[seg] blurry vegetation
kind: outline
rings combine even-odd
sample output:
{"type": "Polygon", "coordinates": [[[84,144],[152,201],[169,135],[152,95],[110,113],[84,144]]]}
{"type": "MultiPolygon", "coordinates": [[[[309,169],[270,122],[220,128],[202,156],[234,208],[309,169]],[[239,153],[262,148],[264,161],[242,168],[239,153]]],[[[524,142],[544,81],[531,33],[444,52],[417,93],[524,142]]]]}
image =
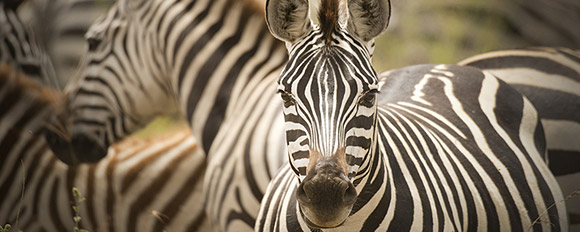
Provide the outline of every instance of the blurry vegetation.
{"type": "Polygon", "coordinates": [[[136,132],[132,135],[141,138],[146,138],[155,135],[159,135],[159,133],[165,133],[178,130],[180,129],[189,128],[189,126],[184,118],[179,115],[168,115],[166,116],[162,116],[158,117],[147,125],[146,127],[136,132]]]}
{"type": "Polygon", "coordinates": [[[493,50],[530,47],[531,46],[562,46],[580,48],[580,0],[510,0],[506,1],[498,0],[481,1],[477,0],[391,0],[392,11],[390,24],[385,34],[377,39],[373,62],[377,71],[382,71],[420,63],[454,63],[468,57],[481,53],[493,50]]]}
{"type": "Polygon", "coordinates": [[[10,224],[6,224],[4,227],[0,226],[0,232],[10,232],[11,228],[11,225],[10,224]]]}
{"type": "Polygon", "coordinates": [[[376,48],[373,60],[377,71],[381,71],[421,63],[454,63],[466,57],[487,51],[495,49],[526,46],[525,42],[510,38],[505,33],[505,23],[498,17],[494,17],[489,6],[493,1],[427,0],[415,0],[411,1],[399,0],[392,0],[392,12],[390,24],[385,34],[376,40],[376,48]]]}

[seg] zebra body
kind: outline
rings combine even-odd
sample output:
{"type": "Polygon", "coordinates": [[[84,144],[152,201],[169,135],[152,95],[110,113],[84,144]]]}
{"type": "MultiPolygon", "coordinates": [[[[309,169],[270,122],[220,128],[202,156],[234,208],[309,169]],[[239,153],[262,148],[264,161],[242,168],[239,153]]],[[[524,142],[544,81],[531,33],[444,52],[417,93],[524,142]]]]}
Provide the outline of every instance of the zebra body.
{"type": "MultiPolygon", "coordinates": [[[[420,65],[380,74],[381,93],[378,97],[378,154],[368,160],[365,176],[357,188],[359,196],[352,212],[344,224],[333,229],[321,229],[327,231],[527,231],[566,231],[567,226],[562,195],[552,175],[543,160],[543,153],[545,148],[542,128],[532,104],[507,85],[491,75],[482,73],[474,69],[457,66],[444,66],[420,65]]],[[[296,190],[300,180],[287,165],[272,181],[264,198],[256,228],[260,231],[317,231],[308,227],[300,213],[296,198],[296,190]]]]}
{"type": "Polygon", "coordinates": [[[389,1],[356,1],[322,0],[318,15],[319,25],[311,26],[307,1],[269,0],[266,4],[266,16],[270,31],[278,38],[287,43],[290,59],[277,81],[284,106],[289,164],[271,181],[262,203],[256,227],[258,231],[517,231],[568,231],[562,192],[544,160],[545,140],[541,123],[534,107],[525,97],[492,75],[465,66],[424,65],[408,67],[377,76],[370,64],[375,38],[386,29],[390,13],[389,1]]]}
{"type": "MultiPolygon", "coordinates": [[[[580,190],[580,166],[576,165],[580,162],[580,115],[580,51],[563,48],[533,48],[522,50],[508,50],[491,52],[478,55],[462,60],[459,64],[475,67],[490,73],[509,84],[529,99],[537,110],[543,125],[546,136],[548,152],[549,167],[556,177],[562,189],[564,197],[580,190]]],[[[571,224],[580,227],[580,198],[574,197],[566,201],[571,224]]]]}
{"type": "Polygon", "coordinates": [[[56,155],[67,163],[96,161],[104,157],[107,147],[145,124],[157,115],[178,110],[185,116],[208,158],[208,163],[204,189],[206,210],[209,218],[220,231],[252,231],[266,186],[281,165],[285,151],[281,105],[275,94],[275,84],[283,64],[287,59],[284,45],[270,35],[264,21],[262,4],[250,1],[218,0],[201,0],[189,2],[158,0],[154,1],[119,1],[112,6],[108,13],[94,24],[86,34],[89,48],[78,74],[65,89],[67,107],[52,121],[63,133],[48,133],[47,138],[56,155]]]}

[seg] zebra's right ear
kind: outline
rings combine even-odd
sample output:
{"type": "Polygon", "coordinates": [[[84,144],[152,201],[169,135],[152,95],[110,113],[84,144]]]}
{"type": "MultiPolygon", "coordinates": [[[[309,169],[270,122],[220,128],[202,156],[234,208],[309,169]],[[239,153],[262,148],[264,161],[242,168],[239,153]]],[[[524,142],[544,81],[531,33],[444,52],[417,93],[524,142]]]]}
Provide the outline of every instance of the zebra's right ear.
{"type": "Polygon", "coordinates": [[[309,5],[308,0],[267,0],[266,5],[266,21],[269,29],[275,37],[286,42],[293,43],[298,39],[309,33],[312,29],[312,25],[309,16],[309,5]]]}

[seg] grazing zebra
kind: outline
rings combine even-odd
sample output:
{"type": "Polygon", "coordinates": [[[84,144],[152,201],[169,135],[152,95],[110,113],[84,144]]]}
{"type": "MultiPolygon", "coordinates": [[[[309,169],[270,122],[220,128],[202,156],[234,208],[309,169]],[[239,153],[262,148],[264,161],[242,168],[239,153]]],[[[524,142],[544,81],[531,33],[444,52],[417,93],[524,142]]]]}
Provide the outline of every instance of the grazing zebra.
{"type": "Polygon", "coordinates": [[[9,223],[15,229],[25,231],[71,231],[74,225],[71,204],[74,199],[70,189],[77,187],[87,199],[80,205],[81,227],[93,231],[207,231],[212,228],[205,216],[203,209],[202,179],[205,168],[205,157],[189,130],[178,131],[171,135],[158,136],[145,139],[130,139],[110,148],[106,159],[96,164],[71,167],[59,161],[50,150],[42,135],[46,119],[56,106],[57,102],[56,94],[23,76],[19,76],[6,65],[0,68],[0,203],[0,226],[9,223]]]}
{"type": "Polygon", "coordinates": [[[432,65],[412,66],[377,76],[370,63],[374,38],[386,29],[390,11],[389,0],[361,1],[353,0],[343,3],[338,0],[322,0],[318,18],[321,25],[312,27],[307,2],[291,0],[269,0],[266,4],[267,20],[271,33],[287,43],[290,58],[278,81],[278,89],[283,100],[289,164],[272,180],[263,199],[256,227],[258,231],[522,231],[567,231],[567,223],[562,193],[543,159],[545,142],[537,113],[530,102],[507,84],[476,69],[462,66],[432,65]]]}
{"type": "Polygon", "coordinates": [[[0,2],[0,62],[6,65],[10,65],[15,71],[22,72],[41,83],[54,87],[58,86],[55,80],[55,76],[50,59],[46,54],[34,35],[28,27],[23,24],[16,12],[22,1],[18,0],[5,0],[0,2]]]}
{"type": "MultiPolygon", "coordinates": [[[[109,157],[98,164],[69,167],[59,161],[50,150],[43,135],[47,119],[58,107],[58,95],[48,87],[40,85],[39,80],[47,80],[44,72],[30,72],[30,70],[46,70],[50,63],[40,62],[45,56],[43,50],[27,50],[34,40],[33,33],[23,34],[26,30],[14,12],[16,4],[0,11],[0,19],[8,19],[0,28],[13,28],[2,32],[0,43],[0,48],[19,48],[15,50],[0,50],[0,57],[10,57],[7,64],[0,64],[0,225],[11,224],[14,231],[69,231],[73,229],[72,186],[78,187],[87,199],[79,207],[82,218],[80,226],[91,231],[159,231],[167,229],[173,231],[206,231],[212,228],[203,211],[201,187],[205,165],[205,158],[189,131],[180,131],[170,136],[158,136],[154,138],[126,141],[109,149],[109,157]]],[[[11,3],[3,0],[0,4],[11,3]]]]}
{"type": "Polygon", "coordinates": [[[210,220],[222,231],[249,231],[253,230],[262,197],[270,180],[282,164],[285,152],[283,128],[282,106],[276,96],[275,83],[287,58],[285,46],[268,32],[264,19],[263,4],[247,0],[208,0],[186,1],[155,0],[151,1],[119,0],[111,7],[108,13],[91,26],[86,35],[89,46],[78,73],[65,88],[66,106],[51,122],[58,131],[47,131],[47,140],[57,156],[66,163],[93,162],[103,159],[109,146],[137,129],[158,115],[178,110],[185,116],[207,157],[208,165],[204,184],[206,211],[210,220]]]}
{"type": "MultiPolygon", "coordinates": [[[[537,110],[545,131],[547,143],[550,170],[556,177],[565,196],[580,190],[580,140],[578,136],[580,132],[580,51],[563,48],[532,48],[530,49],[497,51],[482,54],[462,60],[459,64],[475,67],[491,73],[509,84],[529,99],[537,110]]],[[[567,209],[569,213],[571,224],[577,226],[580,230],[580,196],[567,200],[567,209]]]]}

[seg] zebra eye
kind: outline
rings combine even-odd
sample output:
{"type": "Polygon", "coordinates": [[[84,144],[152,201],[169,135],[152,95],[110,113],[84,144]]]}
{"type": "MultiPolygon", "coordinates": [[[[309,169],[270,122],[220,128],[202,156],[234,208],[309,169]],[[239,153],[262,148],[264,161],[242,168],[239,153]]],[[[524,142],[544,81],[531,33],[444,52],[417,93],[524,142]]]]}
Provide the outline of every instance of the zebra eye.
{"type": "Polygon", "coordinates": [[[284,104],[285,109],[286,108],[291,106],[295,104],[295,102],[292,96],[288,93],[284,91],[280,90],[279,92],[284,104]]]}
{"type": "Polygon", "coordinates": [[[360,98],[359,103],[361,105],[369,108],[373,106],[375,101],[377,91],[375,90],[371,90],[367,92],[360,98]]]}
{"type": "Polygon", "coordinates": [[[89,51],[93,51],[97,48],[101,41],[101,39],[95,38],[88,38],[87,40],[89,48],[89,51]]]}

